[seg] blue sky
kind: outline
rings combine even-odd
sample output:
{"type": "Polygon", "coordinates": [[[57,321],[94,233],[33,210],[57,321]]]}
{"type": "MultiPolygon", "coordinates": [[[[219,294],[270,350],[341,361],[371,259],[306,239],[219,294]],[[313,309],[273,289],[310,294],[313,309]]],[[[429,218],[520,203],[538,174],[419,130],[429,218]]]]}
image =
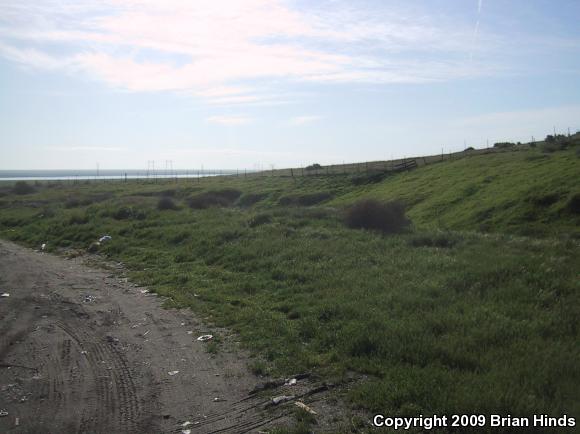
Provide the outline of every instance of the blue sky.
{"type": "Polygon", "coordinates": [[[0,0],[0,169],[93,169],[98,162],[101,168],[146,168],[149,159],[161,166],[172,159],[174,168],[263,168],[362,161],[447,152],[498,141],[529,141],[531,136],[542,137],[556,127],[559,132],[580,130],[580,3],[576,0],[407,0],[211,0],[43,0],[0,0]]]}

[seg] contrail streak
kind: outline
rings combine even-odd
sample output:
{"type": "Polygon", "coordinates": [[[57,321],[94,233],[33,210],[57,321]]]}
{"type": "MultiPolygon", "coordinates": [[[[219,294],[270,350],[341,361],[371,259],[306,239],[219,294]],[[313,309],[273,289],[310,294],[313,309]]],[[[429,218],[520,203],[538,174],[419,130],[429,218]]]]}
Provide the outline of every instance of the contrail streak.
{"type": "Polygon", "coordinates": [[[480,18],[483,6],[483,0],[478,0],[478,15],[476,24],[474,30],[472,40],[472,49],[470,53],[470,60],[474,59],[473,58],[473,52],[478,38],[480,22],[480,18]]]}

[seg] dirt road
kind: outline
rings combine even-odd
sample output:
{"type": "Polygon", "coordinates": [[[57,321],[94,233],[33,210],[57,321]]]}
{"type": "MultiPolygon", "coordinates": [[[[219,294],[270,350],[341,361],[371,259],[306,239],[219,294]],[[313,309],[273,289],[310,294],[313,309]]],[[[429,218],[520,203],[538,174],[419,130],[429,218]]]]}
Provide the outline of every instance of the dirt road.
{"type": "Polygon", "coordinates": [[[179,433],[189,429],[193,433],[215,432],[232,433],[252,432],[268,421],[258,402],[246,398],[258,380],[246,370],[244,359],[237,352],[219,351],[217,355],[210,355],[196,337],[213,331],[202,326],[190,311],[163,310],[159,298],[106,271],[87,267],[78,259],[69,260],[29,250],[0,240],[0,293],[10,293],[9,297],[0,297],[0,408],[9,414],[0,417],[0,433],[179,433]]]}

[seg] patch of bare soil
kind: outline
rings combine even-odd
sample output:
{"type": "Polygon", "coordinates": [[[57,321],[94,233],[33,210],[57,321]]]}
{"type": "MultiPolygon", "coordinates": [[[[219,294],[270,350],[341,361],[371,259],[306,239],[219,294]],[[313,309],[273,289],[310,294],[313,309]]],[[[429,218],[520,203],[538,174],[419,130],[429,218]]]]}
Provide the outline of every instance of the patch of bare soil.
{"type": "Polygon", "coordinates": [[[256,432],[286,421],[295,410],[295,401],[301,399],[307,403],[315,403],[326,389],[305,379],[298,384],[252,394],[259,380],[247,370],[245,357],[236,349],[235,336],[225,337],[224,349],[210,355],[198,336],[213,333],[186,310],[170,310],[162,308],[160,298],[106,271],[87,267],[80,258],[69,260],[29,250],[0,240],[0,293],[10,293],[0,300],[0,433],[188,433],[233,433],[256,432]],[[273,407],[270,399],[281,392],[294,398],[273,407]]]}

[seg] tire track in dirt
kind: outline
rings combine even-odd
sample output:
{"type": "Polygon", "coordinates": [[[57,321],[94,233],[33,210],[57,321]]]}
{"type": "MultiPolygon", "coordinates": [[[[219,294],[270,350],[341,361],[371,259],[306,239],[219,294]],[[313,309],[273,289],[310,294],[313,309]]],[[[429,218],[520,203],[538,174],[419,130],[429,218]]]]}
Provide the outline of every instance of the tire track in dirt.
{"type": "Polygon", "coordinates": [[[57,257],[34,252],[0,240],[0,288],[11,293],[10,298],[0,300],[0,408],[5,408],[9,415],[0,419],[0,433],[27,433],[36,432],[65,434],[88,433],[180,433],[184,421],[192,421],[192,433],[241,433],[266,425],[279,416],[264,414],[261,399],[245,399],[258,380],[248,372],[243,358],[225,336],[225,331],[213,330],[202,324],[189,312],[162,309],[160,298],[106,272],[86,267],[80,260],[67,261],[57,257]],[[222,346],[231,345],[213,356],[207,352],[204,344],[196,341],[196,336],[209,332],[222,334],[222,346]],[[215,396],[226,398],[216,403],[215,396]]]}
{"type": "Polygon", "coordinates": [[[86,357],[91,371],[96,382],[98,417],[93,417],[81,423],[90,432],[102,428],[102,421],[109,419],[111,432],[134,432],[137,428],[136,423],[140,418],[140,405],[137,395],[132,373],[124,356],[112,343],[107,342],[103,343],[79,324],[78,328],[73,329],[68,325],[57,321],[58,326],[73,339],[86,357]]]}

